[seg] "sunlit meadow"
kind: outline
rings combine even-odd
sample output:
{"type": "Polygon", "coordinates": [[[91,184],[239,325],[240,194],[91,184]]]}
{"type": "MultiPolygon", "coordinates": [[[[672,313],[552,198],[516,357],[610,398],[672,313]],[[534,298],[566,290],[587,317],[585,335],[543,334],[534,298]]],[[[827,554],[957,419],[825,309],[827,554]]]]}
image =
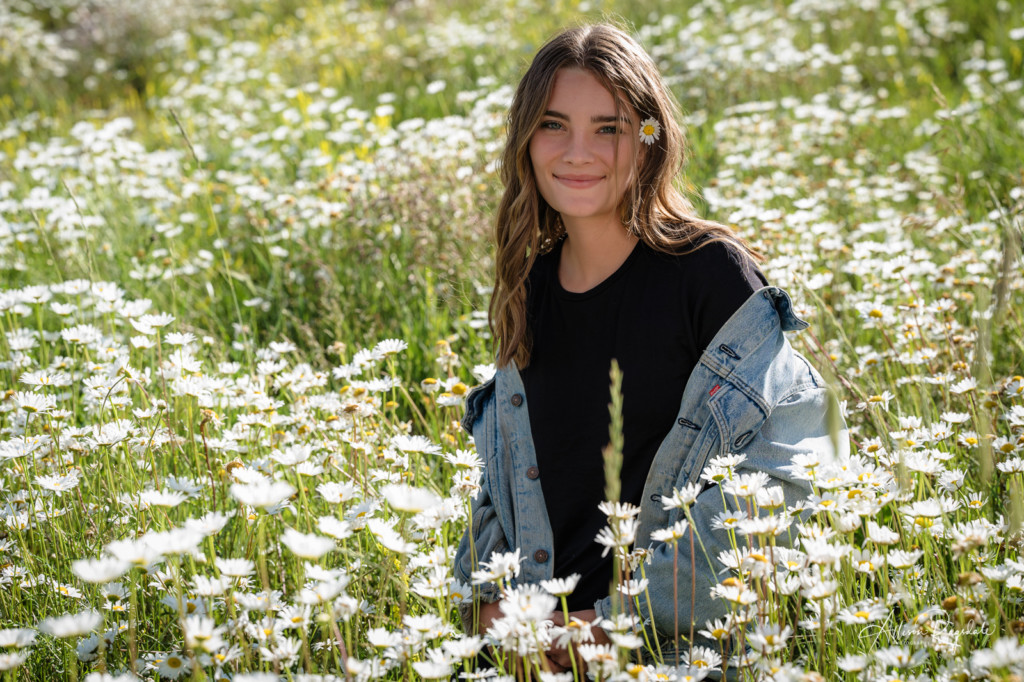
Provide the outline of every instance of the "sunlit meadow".
{"type": "MultiPolygon", "coordinates": [[[[1024,672],[1024,340],[1021,234],[1024,210],[1024,0],[792,0],[607,3],[201,0],[7,0],[0,5],[0,668],[5,680],[331,680],[497,678],[470,663],[488,643],[523,656],[522,679],[569,680],[544,670],[539,654],[556,640],[576,648],[599,680],[700,680],[731,662],[746,679],[1020,680],[1024,672]],[[734,550],[704,559],[720,569],[721,585],[695,599],[725,599],[730,617],[695,628],[719,645],[668,655],[632,615],[644,589],[642,552],[630,552],[631,510],[612,507],[603,540],[621,557],[626,609],[605,627],[616,646],[588,644],[588,623],[558,629],[543,620],[567,585],[517,586],[517,556],[495,557],[474,577],[507,585],[506,617],[485,637],[463,634],[457,608],[474,587],[454,582],[449,565],[481,477],[472,441],[458,426],[466,393],[494,372],[486,326],[490,215],[501,190],[495,168],[511,86],[545,36],[572,20],[612,15],[631,24],[682,102],[692,148],[685,181],[705,214],[735,226],[765,255],[768,281],[788,289],[811,328],[790,339],[830,380],[851,427],[849,460],[796,459],[791,473],[811,483],[812,497],[786,500],[727,452],[704,472],[722,491],[720,526],[734,550]]],[[[701,544],[686,524],[692,489],[663,500],[673,512],[660,540],[701,544]]]]}

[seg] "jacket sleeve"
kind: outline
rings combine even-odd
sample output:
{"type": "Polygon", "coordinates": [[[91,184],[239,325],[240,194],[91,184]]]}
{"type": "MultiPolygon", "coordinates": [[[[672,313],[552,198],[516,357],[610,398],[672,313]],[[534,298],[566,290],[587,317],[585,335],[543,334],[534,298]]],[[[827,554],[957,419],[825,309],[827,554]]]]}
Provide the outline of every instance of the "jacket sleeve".
{"type": "MultiPolygon", "coordinates": [[[[471,586],[473,571],[479,569],[482,561],[486,561],[491,554],[509,551],[508,542],[493,502],[489,472],[486,464],[488,443],[477,442],[478,449],[485,462],[478,495],[471,503],[471,520],[459,544],[454,560],[453,573],[456,580],[471,586]]],[[[495,424],[486,422],[496,420],[493,396],[493,383],[489,382],[473,391],[467,399],[467,413],[462,423],[464,428],[475,435],[494,434],[495,424]]],[[[489,602],[497,601],[500,596],[498,585],[490,583],[473,587],[473,599],[462,602],[458,607],[466,632],[472,632],[474,604],[478,599],[489,602]]]]}
{"type": "MultiPolygon", "coordinates": [[[[695,634],[711,620],[725,616],[732,606],[727,600],[711,597],[711,589],[727,577],[726,569],[718,560],[719,552],[732,551],[733,545],[726,530],[711,528],[714,517],[726,510],[736,511],[736,502],[715,484],[703,490],[690,509],[694,534],[694,550],[691,554],[689,532],[677,543],[678,553],[672,543],[654,542],[650,548],[650,563],[643,567],[644,575],[649,581],[648,594],[639,597],[639,615],[643,623],[652,623],[659,635],[672,641],[678,612],[679,635],[688,638],[692,621],[695,634]]],[[[769,475],[768,487],[781,486],[787,507],[806,497],[810,490],[808,482],[793,478],[786,468],[796,453],[818,452],[826,461],[834,455],[833,442],[844,444],[847,436],[844,426],[834,435],[829,428],[828,404],[833,398],[818,376],[815,382],[803,385],[778,401],[753,438],[739,449],[722,446],[721,425],[713,421],[709,426],[719,431],[709,444],[709,456],[737,451],[747,458],[737,469],[738,473],[763,472],[769,475]]],[[[599,615],[608,616],[611,609],[611,598],[607,597],[595,605],[599,615]]],[[[685,517],[683,510],[673,510],[669,517],[670,524],[685,517]]],[[[784,533],[775,540],[780,545],[787,545],[789,533],[784,533]]],[[[747,544],[744,536],[737,536],[739,547],[747,544]]],[[[712,645],[698,636],[696,644],[712,645]]],[[[675,486],[680,487],[688,481],[678,480],[675,486]]],[[[661,502],[644,500],[653,505],[661,502]]]]}

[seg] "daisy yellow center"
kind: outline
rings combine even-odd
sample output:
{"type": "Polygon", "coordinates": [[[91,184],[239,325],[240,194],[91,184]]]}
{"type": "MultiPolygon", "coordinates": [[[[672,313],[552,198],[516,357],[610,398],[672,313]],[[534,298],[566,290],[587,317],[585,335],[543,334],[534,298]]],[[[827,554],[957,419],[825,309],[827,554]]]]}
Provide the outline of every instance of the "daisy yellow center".
{"type": "Polygon", "coordinates": [[[870,615],[868,612],[861,610],[862,611],[858,611],[853,615],[856,617],[862,619],[868,619],[870,615]]]}
{"type": "Polygon", "coordinates": [[[167,666],[171,668],[180,668],[182,665],[182,660],[176,657],[171,657],[166,660],[167,666]]]}
{"type": "Polygon", "coordinates": [[[655,130],[654,126],[650,124],[649,124],[645,126],[643,130],[644,134],[649,136],[654,134],[655,130]]]}

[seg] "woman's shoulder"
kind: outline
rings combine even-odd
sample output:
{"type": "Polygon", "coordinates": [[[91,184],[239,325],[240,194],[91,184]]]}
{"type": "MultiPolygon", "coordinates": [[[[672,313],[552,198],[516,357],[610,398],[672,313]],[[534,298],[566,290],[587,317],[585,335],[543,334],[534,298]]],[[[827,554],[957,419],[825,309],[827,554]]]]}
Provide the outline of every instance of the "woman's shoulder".
{"type": "Polygon", "coordinates": [[[677,311],[680,320],[684,320],[694,348],[704,349],[727,320],[757,291],[768,285],[753,257],[749,255],[738,241],[729,240],[727,235],[712,234],[699,235],[688,243],[681,239],[677,251],[665,251],[646,244],[649,268],[665,295],[663,299],[670,309],[677,311]]]}
{"type": "Polygon", "coordinates": [[[767,285],[767,281],[753,256],[749,254],[739,242],[723,235],[706,234],[695,237],[691,240],[680,240],[670,251],[648,244],[644,244],[648,261],[658,267],[666,268],[690,283],[711,282],[720,282],[724,279],[738,278],[747,282],[756,289],[767,285]]]}

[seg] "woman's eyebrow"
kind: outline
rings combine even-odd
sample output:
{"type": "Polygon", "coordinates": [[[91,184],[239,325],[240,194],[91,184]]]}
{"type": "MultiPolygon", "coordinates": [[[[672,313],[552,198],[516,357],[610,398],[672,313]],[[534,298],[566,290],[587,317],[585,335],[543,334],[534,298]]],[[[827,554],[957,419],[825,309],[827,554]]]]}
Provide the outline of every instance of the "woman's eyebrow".
{"type": "MultiPolygon", "coordinates": [[[[619,117],[612,115],[604,115],[602,116],[595,116],[591,117],[591,123],[604,123],[621,122],[626,124],[630,124],[633,122],[625,115],[619,117]]],[[[544,112],[544,116],[560,119],[567,121],[569,120],[568,115],[554,110],[548,110],[544,112]]]]}
{"type": "Polygon", "coordinates": [[[591,123],[608,123],[619,122],[627,124],[631,124],[632,122],[628,117],[624,115],[616,117],[617,116],[596,116],[591,118],[591,123]]]}

